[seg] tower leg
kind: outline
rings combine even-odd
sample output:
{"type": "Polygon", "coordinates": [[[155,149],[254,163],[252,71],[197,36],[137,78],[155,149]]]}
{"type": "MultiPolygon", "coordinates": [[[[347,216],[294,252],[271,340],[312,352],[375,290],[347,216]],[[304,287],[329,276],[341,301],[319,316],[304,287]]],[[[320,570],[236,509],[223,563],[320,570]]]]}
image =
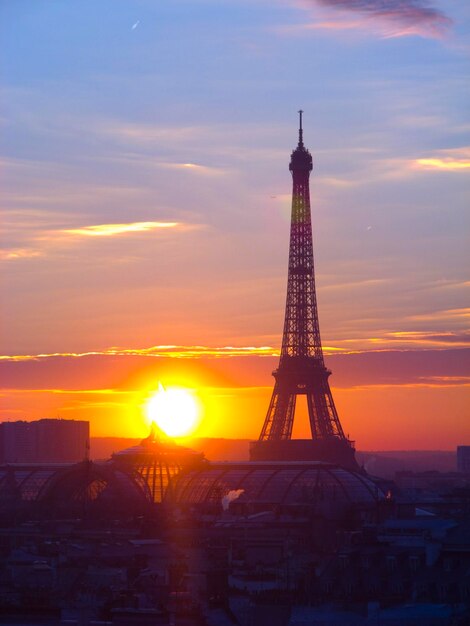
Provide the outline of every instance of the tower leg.
{"type": "Polygon", "coordinates": [[[282,440],[291,438],[295,411],[296,399],[296,394],[286,389],[276,381],[268,410],[259,441],[275,439],[282,440]]]}
{"type": "Polygon", "coordinates": [[[340,422],[329,386],[326,384],[316,388],[312,389],[307,392],[307,401],[310,426],[313,439],[321,439],[332,438],[346,439],[340,422]]]}

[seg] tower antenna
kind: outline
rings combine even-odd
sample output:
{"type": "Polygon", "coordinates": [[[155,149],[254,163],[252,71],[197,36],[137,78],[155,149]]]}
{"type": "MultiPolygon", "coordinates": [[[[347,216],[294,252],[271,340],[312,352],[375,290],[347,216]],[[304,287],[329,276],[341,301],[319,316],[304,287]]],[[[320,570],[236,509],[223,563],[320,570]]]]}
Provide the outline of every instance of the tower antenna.
{"type": "Polygon", "coordinates": [[[298,112],[299,114],[299,146],[303,147],[303,135],[302,120],[303,110],[299,110],[298,112]]]}

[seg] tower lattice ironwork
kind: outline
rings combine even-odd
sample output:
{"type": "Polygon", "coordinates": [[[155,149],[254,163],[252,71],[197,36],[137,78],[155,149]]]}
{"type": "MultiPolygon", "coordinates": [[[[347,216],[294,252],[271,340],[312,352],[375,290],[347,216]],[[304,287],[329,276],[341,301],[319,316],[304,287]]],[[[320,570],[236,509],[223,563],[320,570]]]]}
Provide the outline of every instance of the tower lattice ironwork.
{"type": "Polygon", "coordinates": [[[299,111],[300,120],[298,145],[292,153],[289,168],[292,174],[293,186],[288,275],[286,307],[282,346],[278,369],[273,372],[275,384],[265,421],[258,441],[252,447],[252,458],[265,459],[280,456],[286,458],[298,455],[350,465],[355,465],[353,445],[344,434],[333,399],[328,380],[331,373],[325,366],[320,335],[315,284],[309,182],[310,173],[313,169],[312,156],[303,144],[302,111],[299,111]],[[303,448],[298,446],[294,451],[281,442],[297,443],[301,441],[291,440],[297,397],[306,394],[309,421],[312,439],[305,441],[303,448]]]}

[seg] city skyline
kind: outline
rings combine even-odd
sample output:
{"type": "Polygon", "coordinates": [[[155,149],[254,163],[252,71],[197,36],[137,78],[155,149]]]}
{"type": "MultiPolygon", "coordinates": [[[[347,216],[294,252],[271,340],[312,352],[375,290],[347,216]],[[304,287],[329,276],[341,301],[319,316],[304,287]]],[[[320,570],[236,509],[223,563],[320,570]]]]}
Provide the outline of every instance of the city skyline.
{"type": "Polygon", "coordinates": [[[171,8],[125,2],[109,17],[102,7],[60,7],[51,3],[22,12],[12,6],[1,8],[12,28],[3,45],[10,54],[4,81],[3,151],[7,232],[2,262],[6,267],[4,316],[2,420],[56,416],[90,420],[92,434],[139,435],[147,428],[142,405],[159,383],[194,388],[204,409],[198,435],[256,438],[266,412],[282,334],[290,210],[289,154],[296,142],[296,109],[305,108],[305,141],[313,155],[312,210],[320,325],[334,393],[343,424],[361,448],[453,448],[468,436],[468,327],[465,210],[470,154],[463,82],[468,51],[463,42],[469,14],[458,2],[430,7],[421,2],[389,3],[389,12],[372,10],[374,3],[322,2],[301,3],[279,2],[270,10],[265,2],[243,3],[181,2],[171,8]]]}

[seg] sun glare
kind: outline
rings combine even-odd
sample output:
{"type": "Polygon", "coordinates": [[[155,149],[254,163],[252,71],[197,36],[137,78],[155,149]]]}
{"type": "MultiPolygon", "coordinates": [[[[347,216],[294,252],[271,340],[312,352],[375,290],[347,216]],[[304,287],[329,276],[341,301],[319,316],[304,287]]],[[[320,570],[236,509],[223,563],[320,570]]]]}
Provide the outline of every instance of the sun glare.
{"type": "Polygon", "coordinates": [[[177,437],[189,435],[197,426],[199,419],[199,405],[193,393],[189,389],[174,387],[164,388],[160,382],[158,391],[151,396],[146,404],[146,412],[147,418],[150,423],[155,422],[159,428],[165,432],[169,437],[177,437]]]}

